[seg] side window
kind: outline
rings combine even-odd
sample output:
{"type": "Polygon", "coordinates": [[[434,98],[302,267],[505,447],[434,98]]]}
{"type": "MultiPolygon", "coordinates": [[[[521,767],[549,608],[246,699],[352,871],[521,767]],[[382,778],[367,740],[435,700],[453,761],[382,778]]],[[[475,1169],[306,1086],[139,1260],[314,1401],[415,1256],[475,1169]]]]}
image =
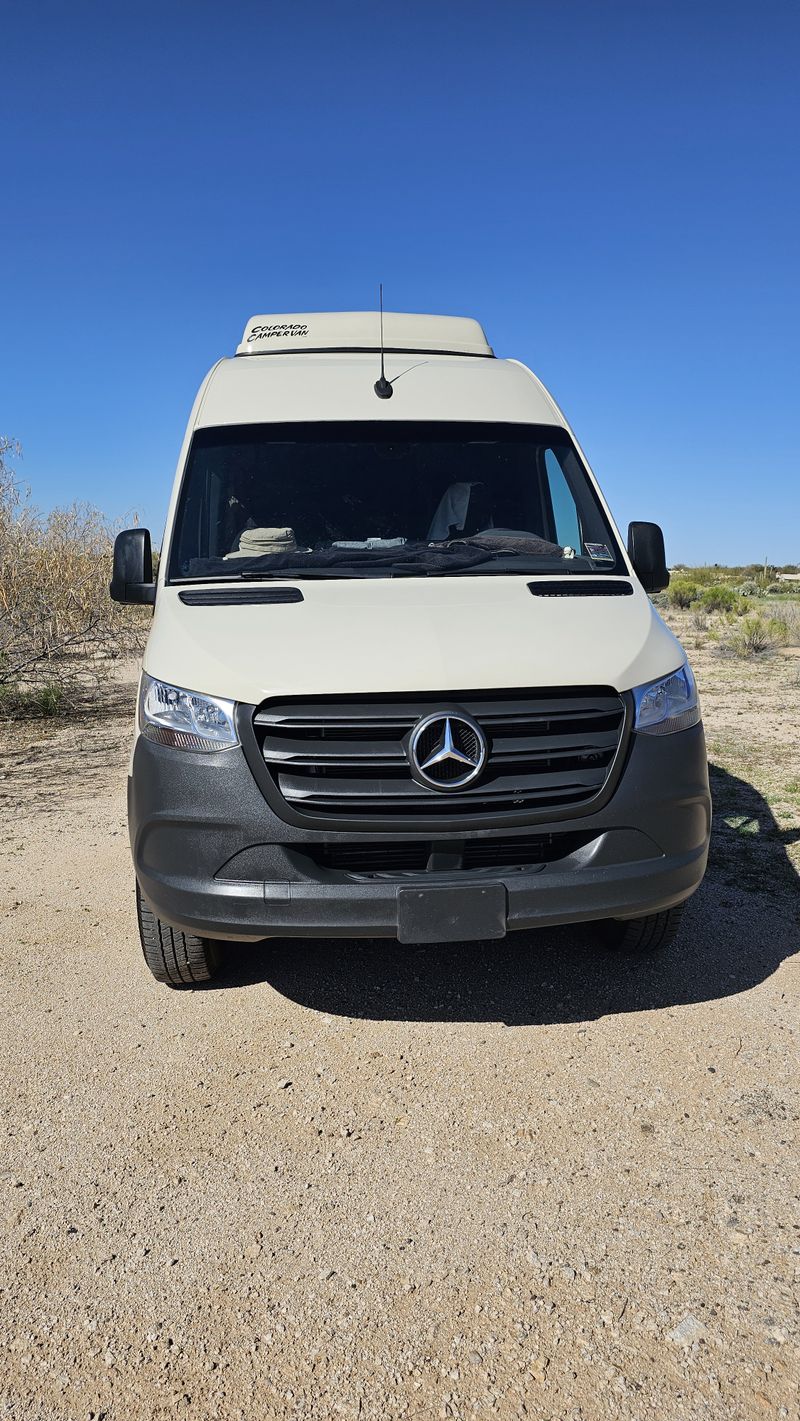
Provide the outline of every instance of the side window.
{"type": "Polygon", "coordinates": [[[571,546],[577,553],[581,551],[581,532],[576,504],[563,471],[555,453],[552,449],[547,449],[545,455],[545,465],[555,524],[556,537],[562,547],[571,546]]]}

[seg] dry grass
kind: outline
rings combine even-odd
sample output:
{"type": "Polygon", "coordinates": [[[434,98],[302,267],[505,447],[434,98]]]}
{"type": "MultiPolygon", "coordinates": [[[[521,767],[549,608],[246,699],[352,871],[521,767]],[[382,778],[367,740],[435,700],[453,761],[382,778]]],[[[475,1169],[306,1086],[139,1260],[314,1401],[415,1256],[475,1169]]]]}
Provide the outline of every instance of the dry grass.
{"type": "MultiPolygon", "coordinates": [[[[800,754],[794,710],[800,694],[800,658],[791,644],[739,655],[726,651],[725,640],[750,618],[725,620],[724,614],[713,614],[708,620],[716,625],[716,639],[710,631],[699,634],[693,624],[693,612],[667,608],[666,619],[686,649],[698,680],[711,769],[715,817],[711,874],[752,891],[763,891],[764,883],[784,883],[794,899],[797,895],[797,874],[800,870],[800,754]],[[780,865],[788,861],[786,874],[780,865]]],[[[781,598],[781,617],[787,619],[795,649],[800,643],[800,602],[786,606],[781,598]]],[[[773,606],[763,603],[768,619],[773,606]]]]}
{"type": "Polygon", "coordinates": [[[109,663],[139,653],[146,635],[149,617],[143,609],[122,607],[110,601],[108,590],[115,528],[98,509],[81,502],[43,514],[31,504],[28,491],[17,479],[12,463],[20,451],[10,440],[0,438],[0,715],[53,715],[77,705],[100,705],[100,691],[109,676],[109,663]]]}
{"type": "Polygon", "coordinates": [[[697,635],[694,640],[696,648],[709,642],[719,654],[742,659],[757,657],[784,647],[800,647],[800,605],[794,585],[768,581],[773,569],[762,570],[757,580],[741,581],[741,574],[752,568],[680,568],[672,578],[668,589],[654,599],[659,607],[677,617],[688,613],[688,623],[697,635]]]}
{"type": "Polygon", "coordinates": [[[786,621],[778,617],[771,617],[757,614],[743,618],[739,625],[733,628],[723,644],[724,648],[734,655],[742,657],[747,657],[760,654],[788,644],[789,638],[789,629],[786,621]]]}

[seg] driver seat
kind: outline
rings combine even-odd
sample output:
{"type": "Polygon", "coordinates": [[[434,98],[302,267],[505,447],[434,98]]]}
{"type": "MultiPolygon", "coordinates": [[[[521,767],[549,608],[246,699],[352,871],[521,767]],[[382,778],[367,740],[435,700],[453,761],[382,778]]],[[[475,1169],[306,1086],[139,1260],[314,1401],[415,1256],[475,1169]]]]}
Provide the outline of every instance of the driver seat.
{"type": "Polygon", "coordinates": [[[426,536],[429,542],[442,542],[461,536],[466,537],[471,536],[494,526],[492,503],[488,488],[482,481],[454,482],[445,491],[440,500],[426,536]]]}

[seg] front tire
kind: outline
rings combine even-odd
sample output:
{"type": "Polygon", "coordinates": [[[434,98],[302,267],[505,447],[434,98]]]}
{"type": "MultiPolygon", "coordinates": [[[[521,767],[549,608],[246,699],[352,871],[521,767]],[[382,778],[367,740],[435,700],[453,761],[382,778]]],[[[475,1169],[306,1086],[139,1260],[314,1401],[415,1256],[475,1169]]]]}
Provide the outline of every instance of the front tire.
{"type": "Polygon", "coordinates": [[[220,946],[215,940],[202,938],[178,930],[165,923],[154,914],[143,898],[137,882],[136,889],[137,916],[141,946],[146,963],[155,979],[172,987],[189,987],[209,981],[217,974],[220,961],[220,946]]]}
{"type": "Polygon", "coordinates": [[[625,955],[647,955],[666,950],[675,941],[680,929],[684,912],[684,904],[680,904],[666,911],[628,920],[616,919],[606,920],[598,924],[603,946],[625,955]]]}

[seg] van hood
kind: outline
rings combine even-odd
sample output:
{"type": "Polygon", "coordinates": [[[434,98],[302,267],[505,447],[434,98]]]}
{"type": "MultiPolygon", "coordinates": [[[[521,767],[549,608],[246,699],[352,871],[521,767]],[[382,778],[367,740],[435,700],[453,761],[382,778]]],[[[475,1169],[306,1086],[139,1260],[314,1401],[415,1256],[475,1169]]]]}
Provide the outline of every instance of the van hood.
{"type": "MultiPolygon", "coordinates": [[[[263,583],[275,592],[290,585],[302,592],[302,600],[266,605],[186,605],[177,586],[160,586],[143,666],[149,674],[182,688],[255,705],[271,696],[371,694],[586,686],[610,686],[621,692],[674,671],[685,659],[681,645],[665,626],[638,582],[628,596],[533,595],[529,585],[546,587],[550,578],[468,575],[444,578],[305,580],[291,584],[263,583]]],[[[223,596],[232,588],[218,585],[213,590],[223,596]]],[[[239,596],[246,585],[235,584],[239,596]]]]}

